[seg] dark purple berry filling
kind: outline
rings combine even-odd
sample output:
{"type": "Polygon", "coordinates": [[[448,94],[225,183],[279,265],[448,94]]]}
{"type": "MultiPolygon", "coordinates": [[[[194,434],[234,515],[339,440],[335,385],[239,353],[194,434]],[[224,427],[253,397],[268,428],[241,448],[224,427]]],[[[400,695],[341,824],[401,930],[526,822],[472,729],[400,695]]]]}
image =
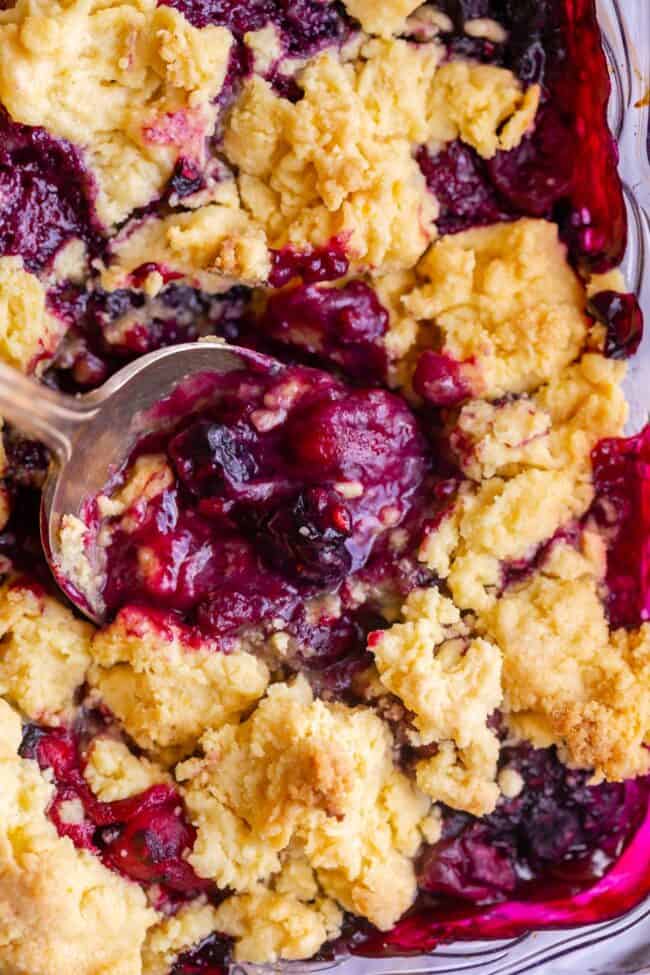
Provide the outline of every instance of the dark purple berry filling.
{"type": "Polygon", "coordinates": [[[339,368],[348,376],[354,379],[369,381],[386,380],[388,361],[384,340],[389,324],[389,316],[372,288],[360,281],[353,281],[341,288],[321,287],[313,284],[300,286],[290,291],[282,291],[271,296],[263,313],[254,324],[252,338],[259,336],[270,339],[278,350],[285,347],[294,354],[305,353],[319,363],[339,368]]]}
{"type": "Polygon", "coordinates": [[[349,267],[344,240],[334,238],[327,247],[315,248],[302,252],[289,247],[272,252],[272,268],[269,280],[271,286],[277,288],[285,286],[294,278],[300,278],[305,285],[334,280],[347,274],[349,267]]]}
{"type": "Polygon", "coordinates": [[[443,354],[426,349],[419,357],[413,378],[413,388],[426,402],[438,407],[451,407],[456,406],[472,396],[471,387],[462,372],[462,364],[443,354]]]}
{"type": "Polygon", "coordinates": [[[183,855],[194,846],[196,832],[184,816],[182,800],[172,785],[156,785],[131,798],[103,803],[94,796],[83,775],[84,754],[94,735],[108,725],[100,714],[83,716],[73,729],[25,726],[20,756],[37,761],[41,770],[48,770],[56,789],[48,814],[60,835],[69,837],[76,847],[90,851],[99,857],[106,866],[127,878],[149,887],[156,884],[157,908],[168,910],[213,889],[213,885],[197,876],[183,855]],[[61,805],[71,801],[80,802],[85,815],[82,822],[70,822],[61,805]]]}
{"type": "Polygon", "coordinates": [[[299,367],[286,367],[260,356],[251,357],[251,368],[220,379],[210,405],[195,415],[172,416],[172,429],[139,447],[137,452],[162,451],[167,457],[175,479],[161,494],[130,509],[128,531],[116,523],[108,551],[104,599],[111,614],[129,602],[183,613],[187,622],[228,647],[233,635],[252,626],[270,635],[280,619],[296,647],[296,663],[318,672],[319,686],[340,687],[366,662],[365,635],[378,624],[376,615],[345,601],[340,614],[306,612],[305,600],[324,592],[336,592],[355,573],[388,574],[400,557],[384,547],[390,532],[405,523],[413,548],[417,546],[424,480],[430,466],[427,445],[412,414],[401,399],[381,390],[353,390],[325,373],[299,367]],[[143,573],[141,552],[147,552],[147,569],[143,573]],[[302,648],[310,648],[309,659],[301,660],[302,648]]]}
{"type": "Polygon", "coordinates": [[[448,810],[445,816],[442,840],[421,854],[418,872],[420,888],[430,894],[459,898],[473,902],[490,903],[513,896],[540,899],[551,892],[572,894],[596,881],[620,853],[623,843],[643,815],[645,795],[642,786],[634,782],[588,786],[589,772],[569,770],[560,762],[552,749],[539,750],[523,745],[516,748],[502,748],[501,767],[518,772],[525,785],[519,796],[509,799],[502,797],[494,813],[480,819],[448,810]]]}
{"type": "Polygon", "coordinates": [[[647,852],[650,838],[647,779],[590,786],[588,772],[570,770],[560,763],[553,749],[536,750],[526,745],[502,749],[501,766],[520,773],[526,788],[515,799],[502,798],[494,813],[480,820],[448,810],[444,814],[442,840],[422,852],[419,862],[420,894],[411,912],[389,933],[369,932],[360,925],[353,952],[365,955],[419,954],[450,940],[514,937],[536,928],[573,926],[619,915],[637,903],[650,881],[647,852]]]}
{"type": "Polygon", "coordinates": [[[95,252],[101,244],[100,225],[95,215],[93,201],[95,192],[92,178],[85,167],[79,150],[63,140],[57,139],[41,128],[34,128],[14,123],[0,105],[0,255],[20,255],[31,272],[41,271],[49,265],[59,249],[70,240],[78,237],[95,252]]]}
{"type": "Polygon", "coordinates": [[[228,975],[231,951],[229,942],[215,934],[206,938],[193,948],[179,955],[169,975],[228,975]]]}
{"type": "Polygon", "coordinates": [[[604,439],[595,449],[592,455],[593,473],[596,496],[591,513],[599,527],[609,536],[606,583],[608,592],[607,603],[611,626],[626,626],[635,627],[650,619],[650,426],[641,433],[628,439],[604,439]]]}
{"type": "Polygon", "coordinates": [[[457,140],[432,157],[424,146],[419,149],[417,159],[429,188],[439,201],[440,213],[437,222],[438,229],[441,234],[457,233],[475,226],[481,226],[512,219],[513,215],[501,201],[490,181],[485,161],[481,159],[473,148],[457,140]]]}
{"type": "Polygon", "coordinates": [[[604,352],[607,357],[615,359],[627,359],[637,352],[643,336],[643,315],[635,295],[608,291],[604,291],[595,295],[588,304],[588,312],[606,328],[605,348],[604,352]]]}

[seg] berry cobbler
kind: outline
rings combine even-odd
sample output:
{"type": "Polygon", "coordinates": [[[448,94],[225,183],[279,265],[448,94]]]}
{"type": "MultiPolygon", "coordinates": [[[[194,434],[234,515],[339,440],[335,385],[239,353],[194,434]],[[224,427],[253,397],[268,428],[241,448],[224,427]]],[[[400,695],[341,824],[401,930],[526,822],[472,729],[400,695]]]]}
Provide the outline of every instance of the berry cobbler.
{"type": "Polygon", "coordinates": [[[230,343],[240,348],[240,367],[220,377],[198,375],[192,391],[161,402],[156,429],[128,447],[128,460],[62,529],[62,543],[80,589],[97,587],[107,622],[97,627],[75,612],[49,576],[39,540],[39,497],[48,465],[47,451],[5,423],[0,448],[0,972],[10,975],[224,975],[232,964],[424,953],[452,939],[514,936],[536,928],[588,923],[621,914],[650,892],[650,428],[625,439],[624,373],[642,338],[642,314],[619,269],[626,244],[626,215],[606,113],[610,86],[591,0],[0,0],[0,358],[66,394],[90,391],[139,354],[190,340],[230,343]]]}

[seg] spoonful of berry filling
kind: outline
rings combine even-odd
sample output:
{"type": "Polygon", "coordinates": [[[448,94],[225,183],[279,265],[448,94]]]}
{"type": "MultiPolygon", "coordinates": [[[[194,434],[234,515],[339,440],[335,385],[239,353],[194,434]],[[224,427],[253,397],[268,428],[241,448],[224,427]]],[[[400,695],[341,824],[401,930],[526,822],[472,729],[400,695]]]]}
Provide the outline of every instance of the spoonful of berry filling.
{"type": "Polygon", "coordinates": [[[221,604],[249,592],[263,594],[277,616],[296,601],[337,588],[346,577],[364,567],[379,537],[396,528],[408,514],[428,467],[426,441],[404,400],[382,389],[358,389],[321,370],[285,364],[255,352],[211,341],[163,348],[128,365],[97,390],[77,397],[64,396],[0,364],[0,414],[28,435],[46,443],[53,457],[42,497],[41,531],[44,550],[59,586],[84,613],[100,624],[130,602],[176,612],[203,629],[222,619],[221,604]]]}

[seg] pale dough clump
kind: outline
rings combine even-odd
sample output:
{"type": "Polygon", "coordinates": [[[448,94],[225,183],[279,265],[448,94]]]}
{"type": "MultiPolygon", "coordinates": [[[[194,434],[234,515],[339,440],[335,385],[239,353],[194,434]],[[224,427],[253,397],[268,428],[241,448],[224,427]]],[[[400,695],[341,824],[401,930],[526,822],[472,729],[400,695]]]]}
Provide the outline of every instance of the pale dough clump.
{"type": "Polygon", "coordinates": [[[529,109],[518,139],[514,133],[521,100],[529,100],[510,71],[469,64],[466,73],[483,102],[464,105],[450,65],[439,66],[444,48],[434,43],[414,45],[400,39],[373,40],[363,46],[357,62],[342,64],[327,51],[310,62],[299,77],[305,96],[295,105],[275,95],[269,84],[257,77],[249,81],[232,112],[225,133],[224,147],[229,160],[239,168],[238,182],[243,204],[265,228],[272,247],[290,244],[299,248],[325,244],[335,236],[344,241],[355,265],[385,272],[412,267],[435,235],[436,204],[413,156],[413,147],[431,139],[449,141],[460,135],[489,156],[500,146],[497,131],[513,133],[502,137],[516,145],[535,116],[529,109]]]}
{"type": "Polygon", "coordinates": [[[66,3],[43,0],[18,0],[16,6],[0,14],[0,99],[16,121],[41,126],[83,148],[98,185],[96,207],[101,219],[108,225],[124,220],[134,208],[147,204],[160,193],[180,155],[202,161],[205,139],[215,126],[216,108],[212,103],[224,81],[233,38],[224,27],[193,28],[180,13],[153,0],[76,0],[66,3]]]}
{"type": "Polygon", "coordinates": [[[314,871],[322,890],[346,909],[369,918],[376,926],[387,930],[411,904],[415,894],[415,875],[412,860],[421,840],[419,825],[428,812],[429,802],[393,765],[391,736],[388,728],[372,710],[314,700],[306,680],[299,676],[292,685],[275,684],[245,723],[205,734],[201,744],[206,757],[187,761],[177,769],[189,813],[199,833],[189,860],[198,873],[242,894],[254,895],[278,874],[289,851],[299,852],[314,871]]]}
{"type": "Polygon", "coordinates": [[[568,761],[611,779],[621,779],[649,772],[650,752],[644,745],[650,738],[650,627],[646,624],[638,632],[610,632],[600,594],[598,573],[591,561],[567,545],[557,545],[548,561],[525,583],[507,592],[481,620],[484,631],[501,646],[504,657],[504,707],[514,728],[537,745],[560,744],[568,761]]]}
{"type": "Polygon", "coordinates": [[[273,962],[279,959],[298,960],[312,957],[324,943],[340,933],[343,913],[333,900],[323,894],[316,880],[313,870],[305,858],[290,855],[279,873],[273,879],[271,889],[261,886],[249,893],[235,895],[224,902],[216,911],[216,926],[218,930],[236,939],[235,959],[256,963],[273,962]]]}
{"type": "Polygon", "coordinates": [[[94,662],[89,675],[90,683],[140,747],[166,757],[190,752],[206,729],[219,727],[230,720],[235,720],[263,695],[269,679],[268,670],[264,663],[248,653],[221,653],[209,642],[193,646],[188,634],[171,619],[157,619],[133,607],[121,611],[114,623],[96,633],[90,650],[94,662]]]}
{"type": "Polygon", "coordinates": [[[466,403],[448,427],[449,441],[464,474],[476,482],[496,476],[512,477],[528,468],[574,472],[587,478],[591,476],[590,452],[601,438],[621,435],[627,415],[627,407],[621,385],[625,372],[625,365],[597,354],[586,354],[576,363],[568,367],[530,396],[522,396],[497,404],[478,399],[466,403]]]}
{"type": "Polygon", "coordinates": [[[433,348],[457,363],[465,382],[474,395],[494,400],[506,394],[530,391],[549,380],[577,357],[587,338],[588,321],[584,313],[585,290],[568,263],[564,245],[559,241],[557,226],[544,220],[522,219],[510,224],[500,224],[446,236],[433,244],[418,265],[414,278],[405,277],[402,281],[378,279],[378,293],[390,295],[391,331],[396,328],[398,339],[389,339],[389,348],[405,355],[408,351],[403,337],[414,336],[411,356],[397,368],[396,382],[404,385],[413,369],[412,359],[424,348],[433,348]]]}
{"type": "MultiPolygon", "coordinates": [[[[299,248],[326,244],[332,237],[341,236],[356,264],[371,266],[408,266],[415,262],[435,235],[436,204],[411,153],[408,110],[399,128],[385,131],[386,117],[377,118],[363,93],[365,64],[342,64],[327,51],[309,63],[299,79],[306,95],[295,105],[275,95],[267,82],[255,77],[247,83],[228,121],[224,143],[227,156],[239,169],[238,183],[243,204],[267,232],[271,246],[293,245],[299,248]]],[[[408,68],[417,95],[433,76],[442,51],[431,45],[420,51],[415,49],[408,68]]],[[[373,104],[382,98],[382,89],[369,92],[373,104]]]]}
{"type": "Polygon", "coordinates": [[[147,907],[145,895],[139,887],[107,869],[90,853],[76,849],[68,838],[59,837],[45,813],[53,790],[44,780],[34,762],[18,758],[17,751],[21,736],[20,720],[8,705],[0,699],[0,940],[3,970],[10,975],[124,975],[141,975],[141,950],[147,930],[155,922],[156,914],[147,907]]]}
{"type": "Polygon", "coordinates": [[[491,65],[482,65],[460,61],[450,61],[442,66],[435,79],[430,101],[430,139],[443,143],[459,138],[471,145],[485,158],[492,158],[498,150],[510,150],[518,146],[523,137],[534,125],[541,93],[538,85],[532,85],[524,92],[519,82],[511,72],[491,65]]]}
{"type": "Polygon", "coordinates": [[[499,794],[495,779],[499,747],[496,737],[486,723],[502,699],[501,675],[503,658],[498,647],[484,639],[473,636],[454,604],[435,589],[412,591],[402,609],[403,621],[375,634],[369,641],[381,681],[413,714],[414,731],[410,738],[415,745],[439,744],[438,753],[431,758],[419,761],[416,766],[417,782],[421,789],[437,801],[480,815],[493,809],[499,794]]]}
{"type": "MultiPolygon", "coordinates": [[[[508,564],[533,556],[539,546],[553,536],[557,530],[585,512],[593,497],[593,489],[588,481],[577,480],[571,471],[540,470],[532,468],[525,470],[509,479],[495,477],[481,482],[477,488],[462,488],[448,524],[453,526],[452,539],[454,547],[447,579],[455,601],[462,609],[486,610],[499,595],[504,571],[508,564]]],[[[441,541],[448,544],[448,538],[438,540],[431,536],[423,545],[421,556],[426,561],[431,550],[434,564],[439,558],[437,548],[441,541]]]]}
{"type": "Polygon", "coordinates": [[[602,437],[621,435],[628,411],[620,385],[625,372],[625,365],[588,352],[580,361],[567,367],[535,393],[499,405],[476,399],[463,407],[449,428],[449,441],[464,472],[477,483],[464,485],[438,531],[430,534],[421,545],[420,559],[448,582],[455,600],[463,609],[487,610],[499,594],[504,565],[534,556],[537,548],[561,528],[585,513],[593,497],[590,455],[593,448],[602,437]]]}
{"type": "Polygon", "coordinates": [[[421,5],[422,0],[384,0],[380,4],[374,0],[344,0],[346,8],[351,16],[358,20],[365,32],[382,36],[389,36],[394,33],[398,33],[404,28],[407,17],[421,5]]]}
{"type": "Polygon", "coordinates": [[[103,802],[111,802],[124,799],[141,793],[158,784],[171,784],[171,778],[161,767],[145,758],[138,758],[130,750],[124,742],[104,736],[94,738],[87,755],[84,776],[94,794],[103,802]]]}
{"type": "Polygon", "coordinates": [[[4,695],[30,719],[39,719],[46,723],[71,711],[75,693],[84,681],[90,661],[90,645],[93,629],[91,625],[77,619],[55,599],[45,594],[38,585],[17,582],[5,584],[0,591],[0,693],[4,695]]]}
{"type": "Polygon", "coordinates": [[[102,272],[102,283],[108,290],[129,287],[131,272],[149,262],[157,266],[144,281],[144,289],[153,297],[163,287],[163,274],[173,272],[176,280],[183,279],[186,283],[210,293],[225,292],[236,283],[251,286],[265,282],[271,269],[265,233],[240,206],[233,186],[227,191],[224,186],[224,198],[231,197],[228,203],[214,203],[199,209],[162,218],[152,217],[137,223],[113,241],[107,268],[102,272]]]}
{"type": "Polygon", "coordinates": [[[0,359],[25,372],[40,371],[54,352],[63,332],[63,326],[46,309],[46,292],[38,278],[24,269],[22,257],[6,256],[0,258],[0,359]]]}

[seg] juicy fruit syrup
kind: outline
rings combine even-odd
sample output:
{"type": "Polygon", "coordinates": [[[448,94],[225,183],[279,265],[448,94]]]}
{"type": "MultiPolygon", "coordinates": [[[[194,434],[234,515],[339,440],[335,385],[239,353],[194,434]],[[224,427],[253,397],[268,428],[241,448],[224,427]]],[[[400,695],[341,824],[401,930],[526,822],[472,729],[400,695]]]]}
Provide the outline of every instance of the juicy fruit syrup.
{"type": "Polygon", "coordinates": [[[95,190],[91,176],[83,163],[80,151],[68,143],[52,136],[43,129],[20,125],[12,121],[0,105],[0,251],[0,255],[21,255],[27,269],[33,272],[41,271],[49,265],[58,250],[70,239],[80,238],[95,252],[101,244],[100,226],[94,214],[93,201],[95,190]]]}
{"type": "Polygon", "coordinates": [[[445,941],[516,937],[530,930],[594,923],[626,912],[645,896],[650,886],[650,812],[648,808],[649,779],[588,786],[589,773],[569,770],[559,762],[553,749],[535,750],[528,746],[502,749],[501,765],[519,772],[526,784],[526,790],[513,799],[502,798],[494,813],[480,820],[448,810],[444,813],[442,841],[422,854],[419,865],[420,894],[411,912],[388,933],[361,934],[353,953],[375,956],[427,952],[445,941]]]}
{"type": "Polygon", "coordinates": [[[108,868],[131,880],[156,889],[152,892],[158,908],[170,911],[200,894],[213,892],[213,884],[197,876],[183,855],[193,847],[196,832],[185,817],[181,798],[172,785],[153,785],[144,792],[127,799],[105,802],[98,801],[83,777],[84,760],[83,752],[103,723],[101,716],[91,714],[82,716],[73,729],[48,728],[31,725],[25,726],[20,756],[37,761],[40,768],[50,773],[56,790],[47,813],[60,835],[69,837],[76,847],[96,854],[108,868]],[[65,804],[73,802],[82,807],[83,817],[67,817],[65,804]]]}
{"type": "Polygon", "coordinates": [[[137,451],[164,453],[174,478],[164,491],[148,502],[137,502],[128,512],[128,532],[117,523],[107,551],[107,578],[103,596],[111,615],[130,602],[157,611],[175,611],[185,623],[228,650],[241,629],[257,627],[270,638],[279,621],[297,648],[294,664],[309,673],[315,685],[332,693],[345,691],[355,672],[369,665],[365,635],[378,626],[377,614],[350,598],[334,616],[325,602],[316,614],[304,604],[314,596],[345,591],[349,577],[382,572],[404,573],[403,560],[391,552],[387,532],[402,525],[406,536],[417,537],[424,480],[428,475],[427,444],[413,415],[401,399],[380,389],[355,389],[318,370],[287,366],[258,356],[251,360],[256,368],[222,378],[213,405],[192,416],[176,417],[171,429],[137,451]],[[138,567],[142,550],[153,567],[144,578],[138,567]]]}
{"type": "MultiPolygon", "coordinates": [[[[517,149],[485,164],[470,148],[454,143],[435,159],[435,168],[421,150],[420,163],[442,204],[440,228],[446,232],[527,214],[558,219],[575,261],[592,270],[603,270],[617,262],[625,243],[625,216],[615,164],[615,149],[603,123],[609,87],[591,0],[536,1],[523,4],[502,0],[449,0],[454,18],[496,15],[498,19],[535,17],[533,24],[516,31],[509,50],[482,46],[479,58],[501,64],[507,57],[524,82],[542,80],[550,93],[536,132],[517,149]],[[537,19],[548,13],[551,23],[560,10],[564,28],[549,35],[557,47],[545,49],[537,19]],[[549,106],[555,101],[565,105],[567,121],[549,106]],[[573,166],[563,170],[561,160],[571,158],[573,166]]],[[[599,921],[627,910],[650,889],[650,823],[646,817],[615,866],[602,879],[589,872],[556,878],[541,888],[541,897],[520,900],[502,834],[518,834],[514,824],[501,832],[501,855],[487,854],[471,823],[464,822],[456,836],[446,835],[447,884],[471,900],[483,894],[508,898],[493,906],[431,903],[432,894],[423,895],[414,912],[387,935],[374,935],[358,948],[363,954],[425,951],[443,939],[512,936],[533,928],[599,921]],[[454,859],[454,840],[468,855],[454,859]]],[[[92,187],[75,151],[44,133],[15,126],[3,117],[0,181],[16,204],[0,235],[0,253],[22,253],[29,269],[42,269],[66,240],[78,235],[95,247],[97,234],[92,215],[92,187]]],[[[608,562],[609,610],[613,625],[636,625],[650,613],[649,553],[638,525],[650,525],[650,436],[646,433],[634,439],[603,442],[593,456],[598,499],[592,514],[612,530],[608,562]]],[[[327,349],[331,319],[340,328],[340,308],[329,309],[317,284],[338,275],[337,254],[307,260],[303,257],[281,256],[275,264],[279,284],[299,272],[305,290],[299,296],[310,312],[326,321],[318,353],[353,373],[355,358],[342,361],[343,351],[327,349]]],[[[313,1],[289,6],[302,17],[281,22],[287,49],[295,54],[341,38],[347,30],[340,6],[313,1]]],[[[240,31],[256,28],[251,16],[284,18],[287,5],[271,0],[249,3],[220,0],[179,0],[174,4],[197,22],[227,22],[240,31]]],[[[102,813],[110,820],[103,834],[92,820],[80,829],[77,841],[109,846],[128,834],[128,824],[156,809],[163,824],[176,799],[161,792],[138,801],[130,811],[102,813]]],[[[639,339],[637,311],[618,296],[593,302],[593,314],[608,328],[608,355],[630,355],[639,339]]],[[[227,958],[227,945],[214,937],[178,959],[175,975],[220,971],[227,958]]],[[[160,868],[160,857],[145,844],[123,860],[144,883],[160,868]]],[[[374,348],[381,331],[381,314],[372,313],[370,326],[352,327],[352,336],[374,348]]],[[[291,333],[291,310],[275,307],[270,332],[291,333]]],[[[629,794],[618,802],[631,831],[642,813],[629,794]]],[[[83,785],[62,759],[61,781],[77,798],[83,785]]],[[[81,387],[94,385],[106,375],[99,355],[97,370],[74,378],[81,387]]],[[[175,193],[192,192],[192,174],[178,172],[175,193]]],[[[17,523],[5,538],[7,552],[21,549],[17,523]]],[[[233,85],[250,67],[243,56],[233,67],[233,85]]],[[[161,325],[161,343],[187,337],[182,332],[165,334],[161,325]]],[[[223,626],[227,610],[217,605],[212,619],[223,626]]],[[[435,371],[422,381],[446,380],[435,371]]],[[[562,810],[557,803],[547,814],[560,817],[562,810]]],[[[328,564],[336,571],[336,544],[328,564]]],[[[453,831],[459,822],[450,814],[448,826],[453,831]]],[[[615,833],[625,843],[626,827],[615,833]]],[[[135,342],[132,355],[146,350],[135,342]]],[[[430,869],[422,879],[431,885],[430,869]]],[[[309,569],[309,558],[297,559],[309,569]]],[[[566,825],[560,837],[571,835],[566,825]]]]}

